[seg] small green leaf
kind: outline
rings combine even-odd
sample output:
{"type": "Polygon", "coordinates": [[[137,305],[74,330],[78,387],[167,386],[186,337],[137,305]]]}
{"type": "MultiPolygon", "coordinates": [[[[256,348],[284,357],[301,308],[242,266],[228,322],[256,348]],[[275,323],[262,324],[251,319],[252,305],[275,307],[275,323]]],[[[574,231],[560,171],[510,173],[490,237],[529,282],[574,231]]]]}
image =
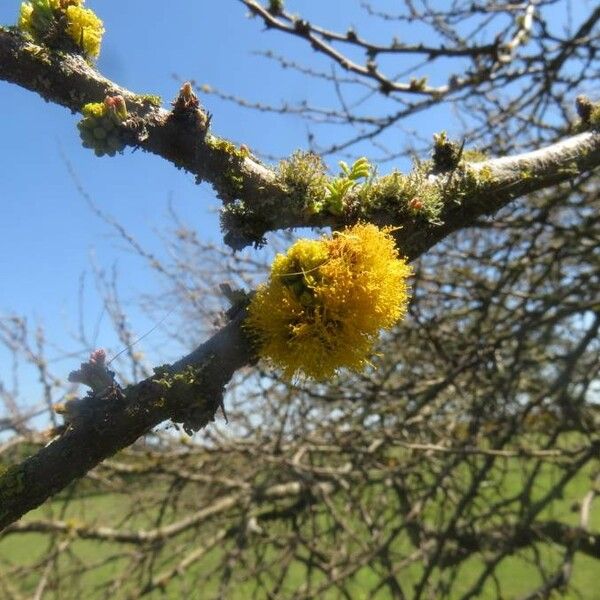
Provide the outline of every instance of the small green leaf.
{"type": "Polygon", "coordinates": [[[339,165],[341,168],[343,172],[347,177],[350,176],[351,171],[348,165],[345,161],[339,161],[339,165]]]}
{"type": "Polygon", "coordinates": [[[368,178],[370,174],[371,169],[371,165],[366,157],[361,157],[354,163],[348,177],[354,180],[364,178],[368,178]]]}

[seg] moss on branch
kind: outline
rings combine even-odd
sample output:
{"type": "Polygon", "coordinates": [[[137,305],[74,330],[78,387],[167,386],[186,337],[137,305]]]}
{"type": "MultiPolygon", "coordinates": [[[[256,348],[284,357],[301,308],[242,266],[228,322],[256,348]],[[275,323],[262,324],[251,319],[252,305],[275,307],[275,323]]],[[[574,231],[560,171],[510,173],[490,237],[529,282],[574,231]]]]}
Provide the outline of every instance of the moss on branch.
{"type": "Polygon", "coordinates": [[[177,167],[193,173],[197,179],[210,182],[223,202],[222,222],[225,242],[235,249],[262,244],[267,231],[297,227],[341,227],[363,220],[401,228],[397,237],[403,253],[415,257],[456,229],[467,226],[483,214],[491,214],[518,196],[568,180],[600,164],[600,146],[597,123],[600,117],[596,102],[581,102],[578,108],[585,132],[548,147],[521,156],[491,159],[457,145],[441,133],[436,141],[432,161],[417,162],[410,173],[393,172],[378,178],[372,171],[368,177],[353,180],[343,172],[331,178],[318,157],[304,153],[295,153],[276,167],[269,168],[256,159],[245,146],[234,144],[210,131],[210,117],[195,100],[191,86],[183,86],[172,112],[158,107],[158,98],[132,92],[105,78],[79,56],[53,50],[45,46],[33,44],[17,31],[4,29],[0,31],[0,77],[36,92],[46,99],[79,112],[86,103],[103,101],[106,97],[123,96],[128,108],[126,144],[162,156],[177,167]]]}

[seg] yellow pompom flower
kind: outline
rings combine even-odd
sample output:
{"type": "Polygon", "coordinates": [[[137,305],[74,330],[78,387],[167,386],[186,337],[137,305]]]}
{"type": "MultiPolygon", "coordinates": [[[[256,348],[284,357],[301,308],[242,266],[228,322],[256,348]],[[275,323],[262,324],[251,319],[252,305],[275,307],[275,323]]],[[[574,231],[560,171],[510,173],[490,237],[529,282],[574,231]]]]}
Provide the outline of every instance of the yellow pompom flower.
{"type": "Polygon", "coordinates": [[[268,282],[259,287],[250,304],[246,327],[256,343],[260,356],[281,367],[287,378],[304,375],[319,380],[330,378],[341,368],[359,371],[367,364],[379,331],[391,327],[405,315],[409,297],[407,281],[412,269],[398,255],[390,229],[380,229],[371,224],[359,224],[318,240],[299,239],[285,254],[278,254],[274,260],[268,282]]]}
{"type": "Polygon", "coordinates": [[[96,15],[92,10],[75,5],[71,5],[66,8],[67,24],[67,33],[78,46],[83,50],[86,55],[96,58],[100,52],[101,43],[104,32],[103,22],[96,15]]]}

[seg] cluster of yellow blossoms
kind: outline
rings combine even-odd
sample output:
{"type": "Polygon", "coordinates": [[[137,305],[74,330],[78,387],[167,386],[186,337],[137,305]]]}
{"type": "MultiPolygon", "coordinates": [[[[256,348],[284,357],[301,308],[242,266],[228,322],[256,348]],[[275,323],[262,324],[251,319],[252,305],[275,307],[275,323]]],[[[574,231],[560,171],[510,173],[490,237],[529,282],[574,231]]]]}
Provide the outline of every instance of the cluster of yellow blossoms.
{"type": "Polygon", "coordinates": [[[299,239],[287,252],[276,256],[268,282],[259,288],[251,301],[246,326],[259,348],[259,355],[282,368],[287,378],[304,375],[319,380],[330,378],[341,368],[361,371],[366,365],[380,330],[391,327],[405,315],[409,297],[407,280],[412,270],[398,254],[390,229],[380,229],[371,224],[359,224],[318,240],[299,239]]]}
{"type": "Polygon", "coordinates": [[[65,34],[86,56],[95,58],[99,55],[102,38],[104,31],[103,23],[92,10],[83,7],[84,0],[31,0],[21,4],[18,26],[21,30],[31,35],[36,42],[45,43],[49,39],[65,34]]]}

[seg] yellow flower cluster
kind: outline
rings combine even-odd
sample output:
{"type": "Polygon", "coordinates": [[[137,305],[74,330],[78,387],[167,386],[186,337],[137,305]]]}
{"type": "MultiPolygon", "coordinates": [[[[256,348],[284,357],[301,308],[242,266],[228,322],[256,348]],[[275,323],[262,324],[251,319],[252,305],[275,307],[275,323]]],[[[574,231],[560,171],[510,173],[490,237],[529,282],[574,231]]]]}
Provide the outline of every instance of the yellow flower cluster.
{"type": "Polygon", "coordinates": [[[57,34],[64,34],[87,56],[95,58],[99,55],[102,38],[104,31],[103,23],[92,10],[83,7],[84,0],[32,0],[21,3],[18,25],[19,29],[31,35],[37,42],[46,43],[56,38],[57,34]]]}
{"type": "Polygon", "coordinates": [[[367,364],[379,331],[391,327],[405,315],[409,294],[406,280],[411,273],[410,267],[399,257],[389,228],[382,230],[371,224],[359,224],[319,240],[300,239],[286,253],[276,255],[268,282],[259,288],[251,301],[246,326],[257,345],[260,356],[283,368],[286,378],[304,375],[319,380],[330,379],[341,367],[359,371],[367,364]]]}

